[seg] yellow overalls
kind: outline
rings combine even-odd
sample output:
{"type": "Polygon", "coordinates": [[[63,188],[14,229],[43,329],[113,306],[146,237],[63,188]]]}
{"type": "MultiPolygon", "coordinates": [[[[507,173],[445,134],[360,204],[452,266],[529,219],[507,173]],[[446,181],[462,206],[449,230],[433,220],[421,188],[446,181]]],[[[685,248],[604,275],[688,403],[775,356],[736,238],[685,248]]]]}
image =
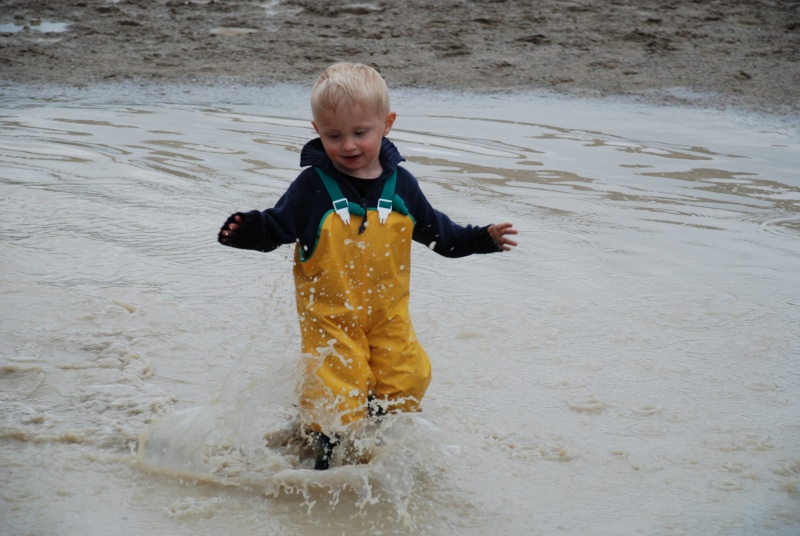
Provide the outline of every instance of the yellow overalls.
{"type": "Polygon", "coordinates": [[[389,412],[416,411],[431,379],[431,369],[428,357],[416,337],[408,312],[412,235],[414,222],[399,197],[394,195],[396,172],[387,181],[377,207],[365,210],[344,198],[335,180],[317,169],[334,203],[334,208],[323,216],[319,229],[317,243],[309,255],[299,243],[295,248],[294,271],[297,309],[300,321],[303,353],[308,357],[300,398],[302,411],[310,429],[327,433],[366,417],[368,399],[373,399],[389,412]]]}

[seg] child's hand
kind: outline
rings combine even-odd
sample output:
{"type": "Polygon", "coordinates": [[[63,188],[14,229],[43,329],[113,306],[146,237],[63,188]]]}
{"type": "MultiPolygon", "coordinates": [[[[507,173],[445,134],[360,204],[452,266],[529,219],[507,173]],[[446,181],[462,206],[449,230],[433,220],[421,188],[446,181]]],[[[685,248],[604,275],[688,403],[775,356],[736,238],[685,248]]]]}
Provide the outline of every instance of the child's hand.
{"type": "Polygon", "coordinates": [[[509,251],[513,247],[517,246],[517,242],[507,237],[507,235],[514,235],[519,234],[517,230],[513,228],[513,224],[506,222],[498,224],[495,224],[488,227],[488,231],[494,242],[501,251],[509,251]]]}
{"type": "Polygon", "coordinates": [[[240,213],[237,213],[230,216],[223,225],[218,235],[218,240],[221,244],[226,245],[235,246],[235,239],[234,235],[236,231],[242,224],[242,217],[240,213]]]}
{"type": "Polygon", "coordinates": [[[283,242],[269,234],[264,225],[262,213],[257,210],[247,212],[238,212],[231,215],[223,225],[218,234],[218,241],[224,245],[236,248],[254,250],[264,252],[272,251],[283,242]]]}

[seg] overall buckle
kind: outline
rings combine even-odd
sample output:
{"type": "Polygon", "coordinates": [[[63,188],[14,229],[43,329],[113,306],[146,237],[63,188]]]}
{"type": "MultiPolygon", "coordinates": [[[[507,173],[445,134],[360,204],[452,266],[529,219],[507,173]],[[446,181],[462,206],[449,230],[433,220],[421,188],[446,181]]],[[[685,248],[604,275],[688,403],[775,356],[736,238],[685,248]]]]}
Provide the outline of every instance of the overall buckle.
{"type": "Polygon", "coordinates": [[[384,224],[392,210],[392,200],[382,198],[378,200],[377,208],[380,224],[384,224]]]}
{"type": "Polygon", "coordinates": [[[350,220],[349,201],[345,198],[333,201],[333,206],[335,211],[341,218],[345,224],[345,225],[349,225],[350,220]]]}

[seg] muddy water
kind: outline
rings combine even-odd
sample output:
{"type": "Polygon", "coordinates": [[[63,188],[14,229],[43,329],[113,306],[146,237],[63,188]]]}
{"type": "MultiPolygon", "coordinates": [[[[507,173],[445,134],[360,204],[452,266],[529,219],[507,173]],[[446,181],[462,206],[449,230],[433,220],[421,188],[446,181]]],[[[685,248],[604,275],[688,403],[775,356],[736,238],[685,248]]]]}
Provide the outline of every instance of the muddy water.
{"type": "Polygon", "coordinates": [[[119,87],[79,92],[5,87],[0,106],[1,231],[0,415],[0,531],[4,534],[490,534],[796,534],[800,527],[800,278],[800,136],[789,120],[611,102],[579,101],[534,95],[497,98],[410,92],[394,96],[399,116],[392,136],[434,204],[465,224],[510,220],[521,230],[517,252],[448,261],[419,246],[414,251],[412,317],[433,361],[434,378],[421,415],[387,420],[379,430],[365,430],[371,462],[321,473],[306,470],[292,437],[298,343],[288,247],[267,255],[216,246],[214,234],[231,211],[270,206],[298,172],[299,149],[311,135],[305,88],[210,90],[119,87]]]}

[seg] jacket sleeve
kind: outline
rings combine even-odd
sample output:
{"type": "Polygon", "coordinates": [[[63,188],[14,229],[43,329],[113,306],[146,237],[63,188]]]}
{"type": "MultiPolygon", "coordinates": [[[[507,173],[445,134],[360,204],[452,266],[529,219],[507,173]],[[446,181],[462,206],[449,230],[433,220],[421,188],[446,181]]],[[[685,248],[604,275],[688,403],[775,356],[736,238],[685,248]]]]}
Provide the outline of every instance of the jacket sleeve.
{"type": "Polygon", "coordinates": [[[416,221],[413,238],[417,242],[424,244],[435,252],[446,257],[457,258],[475,254],[491,253],[500,251],[488,232],[488,226],[460,225],[454,222],[445,214],[433,208],[422,192],[415,178],[409,173],[408,175],[414,183],[408,193],[409,211],[416,221]]]}
{"type": "Polygon", "coordinates": [[[271,251],[284,244],[289,244],[297,241],[298,231],[297,216],[299,212],[296,197],[291,187],[278,201],[275,207],[263,211],[255,210],[237,213],[230,216],[223,226],[224,231],[237,215],[242,219],[236,231],[224,243],[220,232],[219,241],[225,245],[242,249],[250,249],[265,252],[271,251]]]}

